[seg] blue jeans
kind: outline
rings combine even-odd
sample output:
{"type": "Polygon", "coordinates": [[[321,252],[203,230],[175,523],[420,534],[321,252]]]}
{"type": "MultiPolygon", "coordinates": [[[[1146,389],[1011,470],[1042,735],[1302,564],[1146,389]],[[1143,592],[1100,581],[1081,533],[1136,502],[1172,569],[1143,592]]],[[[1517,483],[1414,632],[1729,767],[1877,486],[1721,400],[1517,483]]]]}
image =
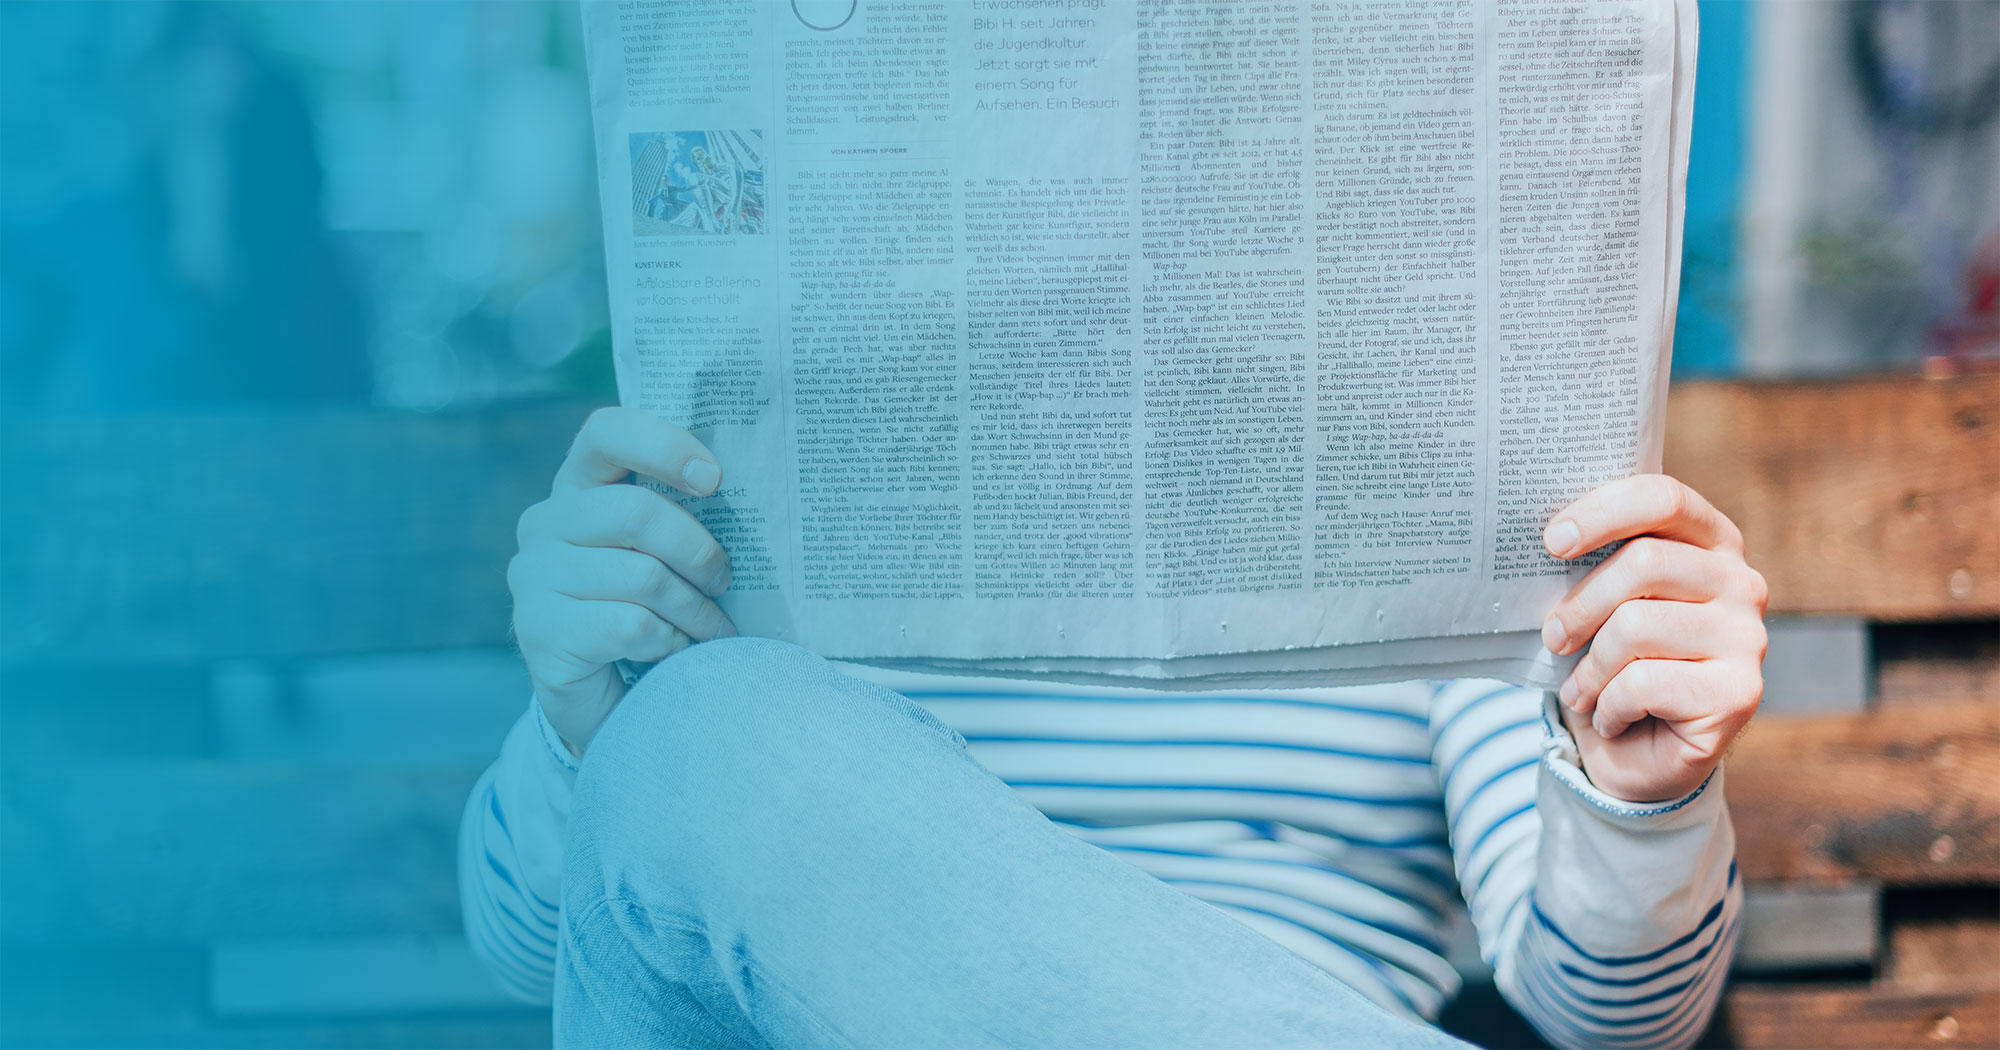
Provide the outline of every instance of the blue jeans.
{"type": "Polygon", "coordinates": [[[594,741],[578,778],[568,834],[555,1009],[558,1046],[1048,1046],[1462,1047],[1437,1030],[1392,1015],[1255,931],[1062,831],[969,756],[959,735],[905,697],[850,677],[797,646],[743,637],[698,645],[662,663],[633,688],[594,741]]]}

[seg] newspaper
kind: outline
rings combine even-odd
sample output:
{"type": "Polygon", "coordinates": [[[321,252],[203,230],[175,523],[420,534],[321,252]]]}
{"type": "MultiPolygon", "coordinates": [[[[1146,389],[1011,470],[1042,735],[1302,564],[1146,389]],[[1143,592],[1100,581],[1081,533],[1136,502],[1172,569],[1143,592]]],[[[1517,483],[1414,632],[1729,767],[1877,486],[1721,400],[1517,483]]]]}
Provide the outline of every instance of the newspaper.
{"type": "Polygon", "coordinates": [[[1587,565],[1551,559],[1539,541],[1550,514],[1603,481],[1657,468],[1678,271],[1696,31],[1694,0],[1260,0],[1232,3],[1096,0],[587,0],[583,8],[620,398],[695,431],[725,464],[722,490],[684,503],[732,554],[733,584],[721,603],[743,633],[792,640],[827,656],[908,668],[1191,687],[1302,685],[1474,674],[1553,688],[1568,669],[1539,645],[1540,622],[1587,565]]]}

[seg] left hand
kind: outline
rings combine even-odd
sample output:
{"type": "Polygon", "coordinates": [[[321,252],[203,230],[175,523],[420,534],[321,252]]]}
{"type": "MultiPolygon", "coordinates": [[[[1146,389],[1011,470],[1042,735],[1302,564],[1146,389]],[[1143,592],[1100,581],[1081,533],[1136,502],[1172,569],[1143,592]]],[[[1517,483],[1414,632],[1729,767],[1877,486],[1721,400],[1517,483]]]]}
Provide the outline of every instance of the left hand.
{"type": "Polygon", "coordinates": [[[1630,802],[1666,801],[1685,795],[1706,780],[1750,719],[1761,700],[1767,590],[1763,577],[1744,562],[1742,534],[1733,523],[1693,490],[1671,477],[1657,474],[1630,477],[1599,487],[1556,514],[1544,532],[1545,547],[1557,558],[1575,558],[1619,540],[1629,541],[1579,581],[1557,605],[1543,627],[1545,646],[1560,656],[1591,646],[1559,692],[1565,722],[1576,739],[1588,777],[1602,791],[1630,802]]]}

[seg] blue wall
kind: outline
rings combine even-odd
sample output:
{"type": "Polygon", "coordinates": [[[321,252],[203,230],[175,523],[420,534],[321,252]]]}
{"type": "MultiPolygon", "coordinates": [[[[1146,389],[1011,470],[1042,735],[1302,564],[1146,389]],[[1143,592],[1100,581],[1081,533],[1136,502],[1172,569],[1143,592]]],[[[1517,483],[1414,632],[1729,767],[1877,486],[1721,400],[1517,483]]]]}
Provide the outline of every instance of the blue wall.
{"type": "Polygon", "coordinates": [[[1737,306],[1735,253],[1740,190],[1745,163],[1745,131],[1751,76],[1750,63],[1755,4],[1750,0],[1704,0],[1700,3],[1701,31],[1686,204],[1686,233],[1673,367],[1677,378],[1724,375],[1735,371],[1737,306]]]}

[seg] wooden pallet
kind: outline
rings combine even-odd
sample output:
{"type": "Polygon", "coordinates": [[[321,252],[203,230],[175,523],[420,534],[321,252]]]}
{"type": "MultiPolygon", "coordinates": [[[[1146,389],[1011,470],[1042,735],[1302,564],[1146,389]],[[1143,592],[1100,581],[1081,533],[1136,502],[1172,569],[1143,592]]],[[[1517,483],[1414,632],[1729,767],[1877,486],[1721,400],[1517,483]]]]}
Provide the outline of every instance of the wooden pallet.
{"type": "MultiPolygon", "coordinates": [[[[1743,873],[1753,887],[1806,894],[1845,886],[1876,895],[1880,933],[1873,954],[1817,974],[1803,967],[1788,980],[1737,980],[1707,1041],[1712,1045],[1755,1047],[2000,1046],[2000,375],[1946,379],[1894,378],[1806,383],[1703,383],[1677,386],[1670,402],[1667,469],[1707,495],[1743,528],[1751,562],[1770,582],[1773,614],[1860,619],[1869,644],[1866,710],[1838,713],[1774,712],[1759,718],[1731,756],[1728,789],[1743,873]]],[[[1840,923],[1839,915],[1805,908],[1789,922],[1801,934],[1840,923]]]]}

